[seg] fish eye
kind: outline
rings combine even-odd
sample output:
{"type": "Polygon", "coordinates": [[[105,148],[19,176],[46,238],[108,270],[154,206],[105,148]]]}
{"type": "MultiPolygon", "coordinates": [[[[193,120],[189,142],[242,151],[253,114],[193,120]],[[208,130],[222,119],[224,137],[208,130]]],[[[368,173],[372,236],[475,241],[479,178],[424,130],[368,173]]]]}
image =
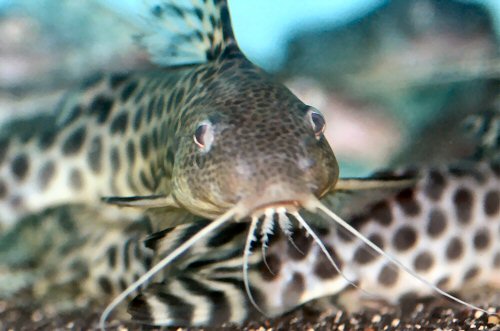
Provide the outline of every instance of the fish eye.
{"type": "Polygon", "coordinates": [[[316,108],[310,107],[310,108],[307,114],[315,135],[318,140],[324,131],[326,126],[326,122],[322,114],[316,108]]]}
{"type": "Polygon", "coordinates": [[[214,132],[212,124],[208,121],[202,121],[197,127],[193,136],[194,142],[198,146],[200,150],[205,152],[209,151],[213,142],[214,138],[214,132]]]}

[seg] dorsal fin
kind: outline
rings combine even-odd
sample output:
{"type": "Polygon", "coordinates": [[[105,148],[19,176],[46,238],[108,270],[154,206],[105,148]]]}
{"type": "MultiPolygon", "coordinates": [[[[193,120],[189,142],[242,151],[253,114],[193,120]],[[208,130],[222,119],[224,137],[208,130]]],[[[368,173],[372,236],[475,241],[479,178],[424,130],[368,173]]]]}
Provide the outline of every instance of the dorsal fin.
{"type": "Polygon", "coordinates": [[[209,62],[223,57],[241,54],[238,47],[233,34],[229,12],[226,0],[144,0],[147,7],[146,15],[142,15],[147,25],[144,32],[137,37],[139,41],[149,52],[153,62],[161,66],[170,66],[209,62]]]}

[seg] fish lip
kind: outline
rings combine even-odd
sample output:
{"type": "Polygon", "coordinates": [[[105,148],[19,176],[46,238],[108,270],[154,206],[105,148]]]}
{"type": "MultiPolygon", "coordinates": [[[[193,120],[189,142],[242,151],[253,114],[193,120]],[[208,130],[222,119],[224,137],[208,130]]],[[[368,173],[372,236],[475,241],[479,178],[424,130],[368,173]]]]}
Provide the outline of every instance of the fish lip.
{"type": "Polygon", "coordinates": [[[243,199],[239,201],[239,206],[236,218],[240,220],[249,216],[254,217],[259,217],[264,214],[265,214],[266,210],[284,208],[288,212],[296,212],[300,209],[304,208],[308,209],[309,202],[315,195],[311,192],[302,192],[300,193],[291,191],[285,194],[271,195],[262,194],[260,195],[254,195],[250,198],[243,199]]]}
{"type": "Polygon", "coordinates": [[[280,201],[279,201],[263,204],[256,207],[252,209],[252,212],[250,213],[251,217],[258,217],[264,214],[266,210],[273,209],[284,208],[287,212],[291,212],[296,211],[302,207],[300,201],[296,200],[282,200],[280,201]]]}

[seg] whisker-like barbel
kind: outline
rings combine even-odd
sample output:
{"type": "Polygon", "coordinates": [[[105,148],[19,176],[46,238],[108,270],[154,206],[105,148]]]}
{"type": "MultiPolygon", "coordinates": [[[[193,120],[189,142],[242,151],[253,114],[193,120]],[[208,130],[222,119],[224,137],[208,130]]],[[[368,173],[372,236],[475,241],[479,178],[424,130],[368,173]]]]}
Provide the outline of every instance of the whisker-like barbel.
{"type": "Polygon", "coordinates": [[[245,243],[243,254],[243,259],[242,268],[243,278],[245,290],[247,294],[249,300],[255,309],[264,315],[266,314],[259,306],[255,300],[252,294],[248,277],[248,271],[249,257],[251,253],[251,248],[252,242],[257,240],[255,234],[259,220],[259,218],[253,215],[250,225],[245,243]]]}
{"type": "Polygon", "coordinates": [[[333,212],[318,200],[310,203],[331,218],[342,227],[376,252],[396,266],[404,271],[434,291],[447,298],[464,306],[484,313],[490,315],[491,313],[475,305],[471,304],[452,295],[436,286],[412,270],[390,254],[386,253],[374,243],[364,236],[358,231],[333,212]]]}
{"type": "Polygon", "coordinates": [[[277,315],[319,296],[339,294],[348,283],[380,293],[383,299],[399,299],[411,291],[422,292],[428,288],[468,307],[484,311],[450,295],[416,273],[432,275],[434,284],[450,279],[450,291],[473,279],[497,278],[500,265],[498,238],[500,165],[492,160],[467,169],[457,168],[430,170],[424,179],[409,176],[392,181],[387,178],[340,179],[336,158],[324,135],[326,121],[319,110],[300,101],[289,89],[252,63],[241,52],[233,36],[227,4],[224,0],[155,1],[143,14],[152,30],[142,32],[140,39],[160,68],[145,72],[106,75],[85,84],[66,99],[37,130],[20,130],[16,127],[0,132],[0,225],[12,224],[28,215],[63,206],[80,206],[94,218],[74,210],[71,215],[85,240],[86,252],[56,253],[69,256],[54,281],[74,279],[88,298],[103,300],[126,288],[104,311],[99,324],[103,329],[111,312],[134,291],[139,292],[127,309],[136,321],[167,326],[218,326],[225,322],[241,323],[256,310],[277,315]],[[328,210],[330,199],[355,192],[366,193],[358,204],[348,201],[346,209],[361,213],[367,206],[375,220],[357,231],[340,205],[328,210]],[[320,234],[298,212],[302,208],[314,213],[322,213],[363,242],[363,246],[344,242],[332,225],[320,234]],[[421,281],[416,287],[385,275],[386,260],[421,281]],[[285,240],[270,241],[276,218],[285,240]],[[75,261],[82,261],[86,276],[74,275],[75,261]],[[367,246],[384,258],[377,261],[363,253],[367,246]],[[245,220],[250,218],[250,228],[244,243],[245,225],[230,223],[245,220]],[[171,268],[159,283],[154,275],[165,267],[171,268]],[[260,239],[261,247],[250,260],[252,244],[260,239]],[[295,242],[296,229],[305,229],[305,239],[295,242]],[[380,248],[389,246],[402,254],[389,255],[380,248]],[[376,195],[381,186],[394,194],[376,195]],[[420,227],[411,222],[418,216],[422,219],[420,227]],[[435,247],[423,247],[422,242],[431,242],[435,247]],[[470,231],[456,232],[466,225],[470,231]],[[375,288],[368,288],[375,278],[375,288]],[[415,271],[407,267],[413,263],[415,271]]]}
{"type": "Polygon", "coordinates": [[[225,213],[202,229],[182,244],[175,249],[149,270],[111,301],[105,309],[100,317],[99,324],[100,329],[104,331],[107,318],[116,307],[131,294],[137,290],[146,283],[156,274],[178,257],[185,252],[201,239],[205,237],[230,220],[236,215],[237,206],[236,206],[225,213]]]}

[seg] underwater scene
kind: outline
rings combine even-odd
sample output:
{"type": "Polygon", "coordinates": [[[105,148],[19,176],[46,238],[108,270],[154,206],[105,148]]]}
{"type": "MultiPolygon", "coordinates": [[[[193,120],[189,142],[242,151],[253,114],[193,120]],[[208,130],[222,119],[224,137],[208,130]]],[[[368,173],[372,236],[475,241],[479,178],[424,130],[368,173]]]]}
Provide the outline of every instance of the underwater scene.
{"type": "Polygon", "coordinates": [[[435,0],[277,1],[223,0],[0,0],[0,311],[0,330],[140,330],[144,329],[313,330],[500,330],[500,3],[496,1],[435,0]]]}

